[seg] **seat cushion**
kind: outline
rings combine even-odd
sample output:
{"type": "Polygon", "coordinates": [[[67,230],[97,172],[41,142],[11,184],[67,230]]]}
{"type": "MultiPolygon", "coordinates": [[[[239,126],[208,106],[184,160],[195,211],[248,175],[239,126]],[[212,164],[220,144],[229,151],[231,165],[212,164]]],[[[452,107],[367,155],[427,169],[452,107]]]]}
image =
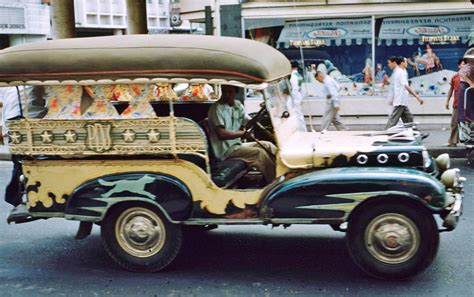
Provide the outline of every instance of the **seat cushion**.
{"type": "Polygon", "coordinates": [[[236,159],[228,159],[230,160],[220,161],[214,164],[211,169],[212,173],[212,179],[217,186],[222,187],[228,187],[237,181],[248,172],[248,165],[244,161],[236,159]]]}

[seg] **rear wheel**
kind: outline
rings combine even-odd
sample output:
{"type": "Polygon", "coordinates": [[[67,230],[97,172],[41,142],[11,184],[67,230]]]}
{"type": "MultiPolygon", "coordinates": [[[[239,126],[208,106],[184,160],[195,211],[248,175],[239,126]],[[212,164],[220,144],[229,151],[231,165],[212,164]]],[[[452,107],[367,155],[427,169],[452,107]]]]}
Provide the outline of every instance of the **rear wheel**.
{"type": "Polygon", "coordinates": [[[367,273],[376,277],[386,279],[401,279],[413,276],[421,272],[429,266],[435,258],[439,244],[439,234],[433,216],[423,209],[399,203],[389,203],[369,206],[359,211],[351,218],[347,232],[347,246],[352,257],[358,266],[367,273]]]}
{"type": "Polygon", "coordinates": [[[153,272],[161,270],[170,264],[176,257],[181,247],[182,239],[181,226],[170,223],[159,210],[152,206],[144,204],[143,205],[125,206],[114,208],[104,221],[101,228],[101,234],[105,248],[108,253],[114,261],[127,270],[139,272],[153,272]]]}

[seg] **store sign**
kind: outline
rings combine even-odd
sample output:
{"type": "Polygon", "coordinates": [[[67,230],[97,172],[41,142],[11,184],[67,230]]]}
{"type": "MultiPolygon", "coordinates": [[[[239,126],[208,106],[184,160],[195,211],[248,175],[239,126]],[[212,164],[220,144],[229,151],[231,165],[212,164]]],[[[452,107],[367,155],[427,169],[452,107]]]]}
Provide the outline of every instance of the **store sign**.
{"type": "Polygon", "coordinates": [[[417,27],[412,27],[407,30],[408,33],[415,36],[436,36],[449,34],[450,30],[448,27],[442,26],[415,26],[417,27]]]}
{"type": "Polygon", "coordinates": [[[25,17],[25,13],[24,8],[20,7],[0,7],[0,33],[16,33],[20,31],[24,31],[26,28],[25,17]]]}
{"type": "Polygon", "coordinates": [[[288,44],[300,40],[306,40],[321,39],[341,41],[347,39],[367,39],[371,38],[371,18],[361,18],[359,19],[328,19],[318,20],[296,21],[287,21],[280,35],[278,42],[283,42],[288,44]]]}
{"type": "Polygon", "coordinates": [[[331,29],[320,29],[312,31],[308,33],[308,37],[313,38],[338,38],[346,35],[347,33],[347,31],[343,29],[333,28],[331,29]]]}
{"type": "Polygon", "coordinates": [[[460,36],[422,36],[421,40],[425,43],[440,44],[453,43],[457,42],[461,40],[460,36]]]}
{"type": "Polygon", "coordinates": [[[310,39],[308,40],[290,40],[289,45],[299,47],[299,46],[308,47],[316,47],[328,45],[328,43],[326,40],[322,39],[310,39]]]}
{"type": "Polygon", "coordinates": [[[148,29],[148,34],[151,35],[165,34],[169,34],[170,32],[170,30],[166,28],[159,28],[157,29],[148,29]]]}
{"type": "Polygon", "coordinates": [[[423,37],[436,36],[457,36],[461,38],[467,38],[470,33],[474,32],[474,14],[466,14],[464,15],[436,16],[418,17],[390,18],[385,18],[382,23],[380,34],[380,39],[422,39],[423,37]]]}

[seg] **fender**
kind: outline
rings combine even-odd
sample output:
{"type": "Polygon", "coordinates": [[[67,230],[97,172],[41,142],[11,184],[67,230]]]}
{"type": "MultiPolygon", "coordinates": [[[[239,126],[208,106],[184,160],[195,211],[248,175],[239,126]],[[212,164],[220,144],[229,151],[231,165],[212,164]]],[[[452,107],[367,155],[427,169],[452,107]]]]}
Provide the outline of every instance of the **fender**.
{"type": "Polygon", "coordinates": [[[307,219],[313,223],[325,223],[337,221],[345,221],[352,210],[360,203],[368,199],[376,199],[380,197],[395,196],[401,199],[413,199],[421,202],[433,212],[441,211],[444,205],[446,193],[443,185],[433,177],[419,170],[390,167],[369,167],[363,168],[349,167],[318,170],[303,174],[288,180],[277,183],[262,193],[260,204],[260,216],[264,219],[307,219]]]}
{"type": "Polygon", "coordinates": [[[124,173],[109,175],[94,179],[83,184],[76,189],[72,194],[65,207],[65,218],[75,220],[97,222],[103,220],[109,208],[118,203],[133,201],[141,201],[150,203],[158,207],[171,222],[179,222],[189,218],[192,208],[192,196],[190,190],[185,186],[183,182],[176,178],[165,174],[149,173],[124,173]]]}

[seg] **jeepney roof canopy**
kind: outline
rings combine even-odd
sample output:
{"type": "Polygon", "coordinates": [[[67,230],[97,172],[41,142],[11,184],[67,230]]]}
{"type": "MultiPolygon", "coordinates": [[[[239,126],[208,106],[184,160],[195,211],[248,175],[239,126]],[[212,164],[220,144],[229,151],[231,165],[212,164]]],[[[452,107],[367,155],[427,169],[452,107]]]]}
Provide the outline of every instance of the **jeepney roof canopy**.
{"type": "Polygon", "coordinates": [[[268,82],[282,78],[290,74],[292,68],[287,58],[277,50],[263,43],[240,38],[187,35],[125,35],[85,38],[63,39],[17,45],[0,51],[0,85],[14,85],[31,84],[35,85],[68,84],[83,84],[81,85],[120,83],[158,83],[174,82],[230,84],[260,89],[268,82]]]}

